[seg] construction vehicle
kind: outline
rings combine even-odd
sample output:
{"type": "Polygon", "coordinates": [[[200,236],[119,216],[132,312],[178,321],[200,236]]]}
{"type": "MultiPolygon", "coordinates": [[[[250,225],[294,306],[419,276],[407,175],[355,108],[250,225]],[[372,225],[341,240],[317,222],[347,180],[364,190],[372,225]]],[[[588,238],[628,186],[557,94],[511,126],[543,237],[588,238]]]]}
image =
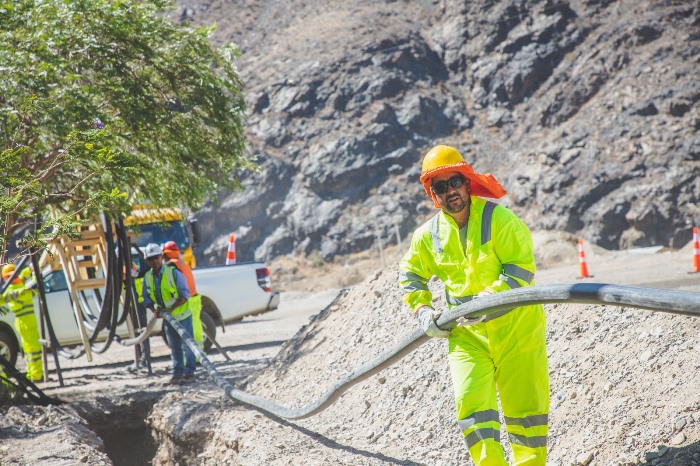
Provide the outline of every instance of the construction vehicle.
{"type": "Polygon", "coordinates": [[[129,217],[124,218],[124,224],[132,234],[132,243],[143,249],[149,243],[163,244],[170,240],[175,241],[182,253],[184,262],[192,268],[196,268],[196,261],[192,248],[199,243],[200,239],[198,224],[194,217],[189,217],[181,210],[177,208],[155,208],[148,204],[137,204],[129,217]]]}

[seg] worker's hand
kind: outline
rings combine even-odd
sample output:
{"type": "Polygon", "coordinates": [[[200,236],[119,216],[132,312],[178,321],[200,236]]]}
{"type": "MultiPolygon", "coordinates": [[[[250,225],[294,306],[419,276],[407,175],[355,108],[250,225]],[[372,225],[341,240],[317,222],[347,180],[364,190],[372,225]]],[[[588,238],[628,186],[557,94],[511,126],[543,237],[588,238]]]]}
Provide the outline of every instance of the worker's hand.
{"type": "Polygon", "coordinates": [[[441,329],[437,326],[436,321],[442,313],[436,312],[431,306],[423,306],[417,311],[416,316],[420,326],[426,334],[430,337],[446,338],[450,336],[450,331],[441,329]]]}
{"type": "Polygon", "coordinates": [[[475,296],[479,297],[488,296],[494,294],[494,293],[492,290],[488,289],[484,289],[475,296]]]}

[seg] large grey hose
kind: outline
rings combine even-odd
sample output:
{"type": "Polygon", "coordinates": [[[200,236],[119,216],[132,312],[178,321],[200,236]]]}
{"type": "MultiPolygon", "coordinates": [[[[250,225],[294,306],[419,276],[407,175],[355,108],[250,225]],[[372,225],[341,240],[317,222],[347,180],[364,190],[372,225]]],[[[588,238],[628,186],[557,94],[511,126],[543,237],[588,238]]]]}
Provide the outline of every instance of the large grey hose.
{"type": "MultiPolygon", "coordinates": [[[[520,306],[543,303],[583,303],[627,306],[658,311],[700,317],[700,293],[614,285],[587,283],[585,284],[537,286],[517,289],[486,296],[458,306],[443,314],[437,323],[444,328],[451,328],[458,324],[456,320],[462,317],[472,319],[520,306]]],[[[350,388],[393,364],[430,339],[420,330],[416,330],[392,348],[356,369],[342,376],[326,393],[313,403],[298,409],[290,409],[259,397],[236,389],[223,378],[196,343],[184,330],[171,315],[164,313],[160,313],[178,332],[202,363],[218,386],[224,390],[229,397],[263,410],[282,418],[291,419],[301,419],[312,416],[328,407],[350,388]]]]}
{"type": "Polygon", "coordinates": [[[140,329],[140,333],[133,338],[127,339],[122,339],[120,342],[121,345],[126,346],[131,346],[142,343],[150,337],[157,322],[158,318],[154,316],[148,322],[146,327],[140,329]]]}

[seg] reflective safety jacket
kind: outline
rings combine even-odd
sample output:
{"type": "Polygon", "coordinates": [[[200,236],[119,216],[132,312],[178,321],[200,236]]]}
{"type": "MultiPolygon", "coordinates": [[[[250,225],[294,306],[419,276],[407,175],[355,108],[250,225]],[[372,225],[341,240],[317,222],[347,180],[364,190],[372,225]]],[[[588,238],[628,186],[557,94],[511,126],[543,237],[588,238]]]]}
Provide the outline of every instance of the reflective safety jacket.
{"type": "Polygon", "coordinates": [[[134,278],[134,286],[136,291],[137,297],[138,302],[141,303],[143,302],[143,284],[144,278],[142,277],[140,278],[134,278]]]}
{"type": "MultiPolygon", "coordinates": [[[[400,263],[399,283],[405,293],[404,300],[414,312],[422,305],[432,306],[432,294],[427,285],[428,280],[434,275],[444,282],[448,307],[452,307],[467,302],[483,290],[497,292],[533,284],[535,269],[533,245],[529,229],[512,211],[500,205],[472,196],[466,235],[466,246],[461,244],[459,227],[453,218],[441,211],[430,220],[416,230],[413,236],[410,248],[400,263]]],[[[498,317],[502,313],[490,317],[498,317]]]]}
{"type": "MultiPolygon", "coordinates": [[[[166,308],[171,306],[177,300],[180,295],[178,291],[174,276],[175,267],[167,264],[163,264],[163,271],[161,275],[160,292],[162,300],[156,298],[155,289],[155,277],[152,269],[147,271],[144,279],[148,285],[147,289],[150,300],[154,303],[162,303],[166,308]]],[[[185,303],[173,310],[171,314],[178,320],[183,320],[191,315],[187,299],[185,303]]]]}
{"type": "Polygon", "coordinates": [[[3,300],[14,314],[16,318],[34,314],[34,307],[32,290],[25,288],[24,283],[12,283],[7,288],[3,296],[3,300]],[[9,294],[13,292],[17,292],[16,298],[11,298],[9,294]]]}
{"type": "Polygon", "coordinates": [[[167,263],[174,266],[185,276],[190,293],[190,298],[198,294],[195,281],[191,267],[178,259],[173,259],[167,262],[167,263]]]}

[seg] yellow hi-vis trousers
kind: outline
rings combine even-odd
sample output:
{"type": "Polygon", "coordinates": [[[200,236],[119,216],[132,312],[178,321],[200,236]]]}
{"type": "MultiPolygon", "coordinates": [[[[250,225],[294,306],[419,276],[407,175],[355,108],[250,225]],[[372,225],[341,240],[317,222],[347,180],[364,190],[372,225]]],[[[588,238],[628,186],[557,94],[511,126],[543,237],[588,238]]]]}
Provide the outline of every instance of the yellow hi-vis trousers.
{"type": "Polygon", "coordinates": [[[20,316],[16,316],[14,324],[21,338],[24,355],[27,365],[27,379],[34,381],[39,381],[43,379],[43,368],[41,346],[39,342],[39,335],[36,317],[32,308],[30,312],[26,313],[20,313],[20,316]]]}
{"type": "Polygon", "coordinates": [[[204,349],[204,336],[202,322],[200,317],[202,309],[202,296],[198,294],[189,298],[189,303],[192,314],[193,322],[193,338],[197,343],[200,349],[204,349]]]}
{"type": "Polygon", "coordinates": [[[507,466],[503,449],[500,442],[500,428],[497,397],[498,391],[514,458],[514,464],[520,466],[544,466],[546,462],[549,402],[549,378],[546,347],[546,329],[544,311],[541,305],[519,307],[500,317],[473,325],[455,327],[449,339],[449,352],[448,356],[454,388],[458,423],[468,450],[476,466],[507,466]]]}

